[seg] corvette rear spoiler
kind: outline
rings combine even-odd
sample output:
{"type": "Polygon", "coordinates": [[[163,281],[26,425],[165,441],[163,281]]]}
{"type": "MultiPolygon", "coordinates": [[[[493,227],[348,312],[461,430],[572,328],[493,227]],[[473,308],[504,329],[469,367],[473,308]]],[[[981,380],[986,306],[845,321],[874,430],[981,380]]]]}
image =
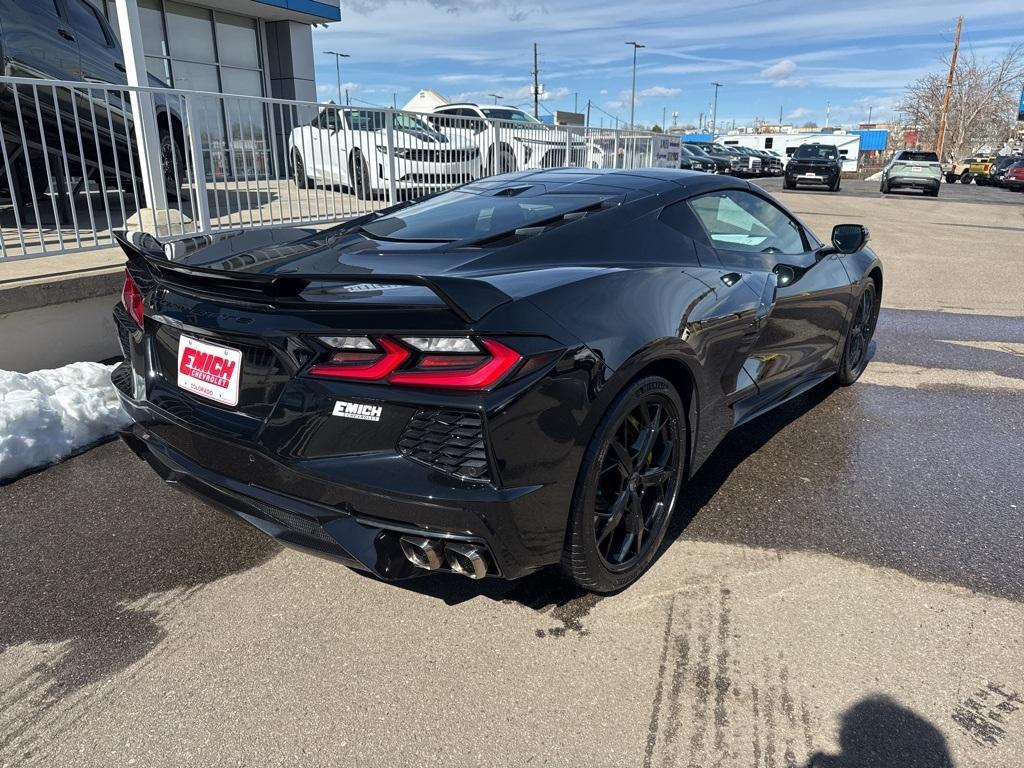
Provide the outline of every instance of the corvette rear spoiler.
{"type": "Polygon", "coordinates": [[[342,284],[384,286],[418,286],[431,290],[462,322],[471,323],[477,321],[497,307],[512,301],[511,297],[485,280],[459,277],[369,273],[343,273],[292,275],[276,275],[245,273],[190,266],[170,260],[164,252],[160,241],[150,235],[115,232],[113,236],[128,257],[129,262],[143,262],[158,276],[178,285],[209,291],[219,286],[235,294],[244,293],[251,297],[272,300],[298,299],[309,286],[316,284],[342,284]]]}

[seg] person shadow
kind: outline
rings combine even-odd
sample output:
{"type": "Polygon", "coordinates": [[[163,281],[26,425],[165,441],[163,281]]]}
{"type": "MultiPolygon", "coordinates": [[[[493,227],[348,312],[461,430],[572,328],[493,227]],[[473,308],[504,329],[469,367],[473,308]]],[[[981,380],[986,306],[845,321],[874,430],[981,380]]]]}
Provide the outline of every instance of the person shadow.
{"type": "Polygon", "coordinates": [[[889,697],[880,695],[862,700],[845,712],[842,718],[839,739],[841,750],[839,754],[814,753],[804,768],[955,768],[944,737],[938,729],[926,720],[889,697]]]}

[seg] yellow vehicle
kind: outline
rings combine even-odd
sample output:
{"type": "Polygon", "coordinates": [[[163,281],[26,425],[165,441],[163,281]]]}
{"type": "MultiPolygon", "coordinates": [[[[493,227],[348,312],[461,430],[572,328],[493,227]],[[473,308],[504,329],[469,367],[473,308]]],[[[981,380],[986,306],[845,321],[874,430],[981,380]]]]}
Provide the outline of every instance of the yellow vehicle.
{"type": "Polygon", "coordinates": [[[969,165],[969,178],[966,180],[961,176],[961,183],[970,183],[970,181],[981,177],[987,178],[991,171],[992,167],[996,160],[996,157],[978,157],[969,165]]]}

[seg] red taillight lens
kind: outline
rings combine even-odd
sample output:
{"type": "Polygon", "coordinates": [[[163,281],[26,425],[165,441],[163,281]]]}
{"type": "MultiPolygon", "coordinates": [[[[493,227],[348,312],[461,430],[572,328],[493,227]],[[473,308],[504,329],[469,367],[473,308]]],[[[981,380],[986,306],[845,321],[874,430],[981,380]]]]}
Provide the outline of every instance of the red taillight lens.
{"type": "MultiPolygon", "coordinates": [[[[389,380],[393,384],[429,387],[466,389],[487,389],[505,377],[523,358],[520,354],[506,345],[492,339],[486,339],[481,341],[489,356],[470,369],[446,370],[437,364],[436,355],[424,356],[419,365],[411,369],[394,373],[389,380]]],[[[475,359],[480,360],[480,355],[474,355],[475,359]]]]}
{"type": "Polygon", "coordinates": [[[365,381],[382,379],[404,362],[411,354],[409,350],[387,337],[382,337],[376,340],[382,349],[369,351],[357,350],[345,350],[334,353],[329,363],[315,366],[310,370],[310,374],[318,376],[365,381]]]}
{"type": "Polygon", "coordinates": [[[406,339],[412,349],[389,337],[376,337],[373,342],[380,348],[353,347],[354,337],[336,337],[345,340],[347,347],[333,353],[329,361],[315,366],[309,370],[310,375],[361,381],[384,381],[395,385],[441,388],[479,390],[487,389],[496,384],[511,372],[523,358],[521,354],[502,343],[492,339],[481,340],[482,349],[469,339],[448,339],[420,337],[406,339]],[[444,352],[427,352],[423,349],[442,349],[444,352]],[[415,352],[417,357],[403,369],[415,352]]]}
{"type": "Polygon", "coordinates": [[[122,289],[121,300],[123,305],[129,314],[139,327],[143,327],[144,323],[143,298],[142,294],[129,272],[126,268],[124,284],[122,289]]]}

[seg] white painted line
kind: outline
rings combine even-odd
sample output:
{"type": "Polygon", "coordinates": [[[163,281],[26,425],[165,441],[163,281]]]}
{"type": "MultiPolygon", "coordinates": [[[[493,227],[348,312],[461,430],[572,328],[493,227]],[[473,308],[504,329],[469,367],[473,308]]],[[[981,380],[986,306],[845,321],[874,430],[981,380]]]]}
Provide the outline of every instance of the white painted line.
{"type": "Polygon", "coordinates": [[[877,361],[870,362],[861,377],[862,382],[875,385],[918,389],[927,388],[962,387],[976,389],[1024,392],[1024,379],[1002,375],[991,371],[974,371],[959,369],[933,368],[877,361]]]}
{"type": "Polygon", "coordinates": [[[939,340],[945,343],[991,351],[1002,352],[1013,355],[1024,356],[1024,342],[980,341],[946,340],[939,340]]]}

